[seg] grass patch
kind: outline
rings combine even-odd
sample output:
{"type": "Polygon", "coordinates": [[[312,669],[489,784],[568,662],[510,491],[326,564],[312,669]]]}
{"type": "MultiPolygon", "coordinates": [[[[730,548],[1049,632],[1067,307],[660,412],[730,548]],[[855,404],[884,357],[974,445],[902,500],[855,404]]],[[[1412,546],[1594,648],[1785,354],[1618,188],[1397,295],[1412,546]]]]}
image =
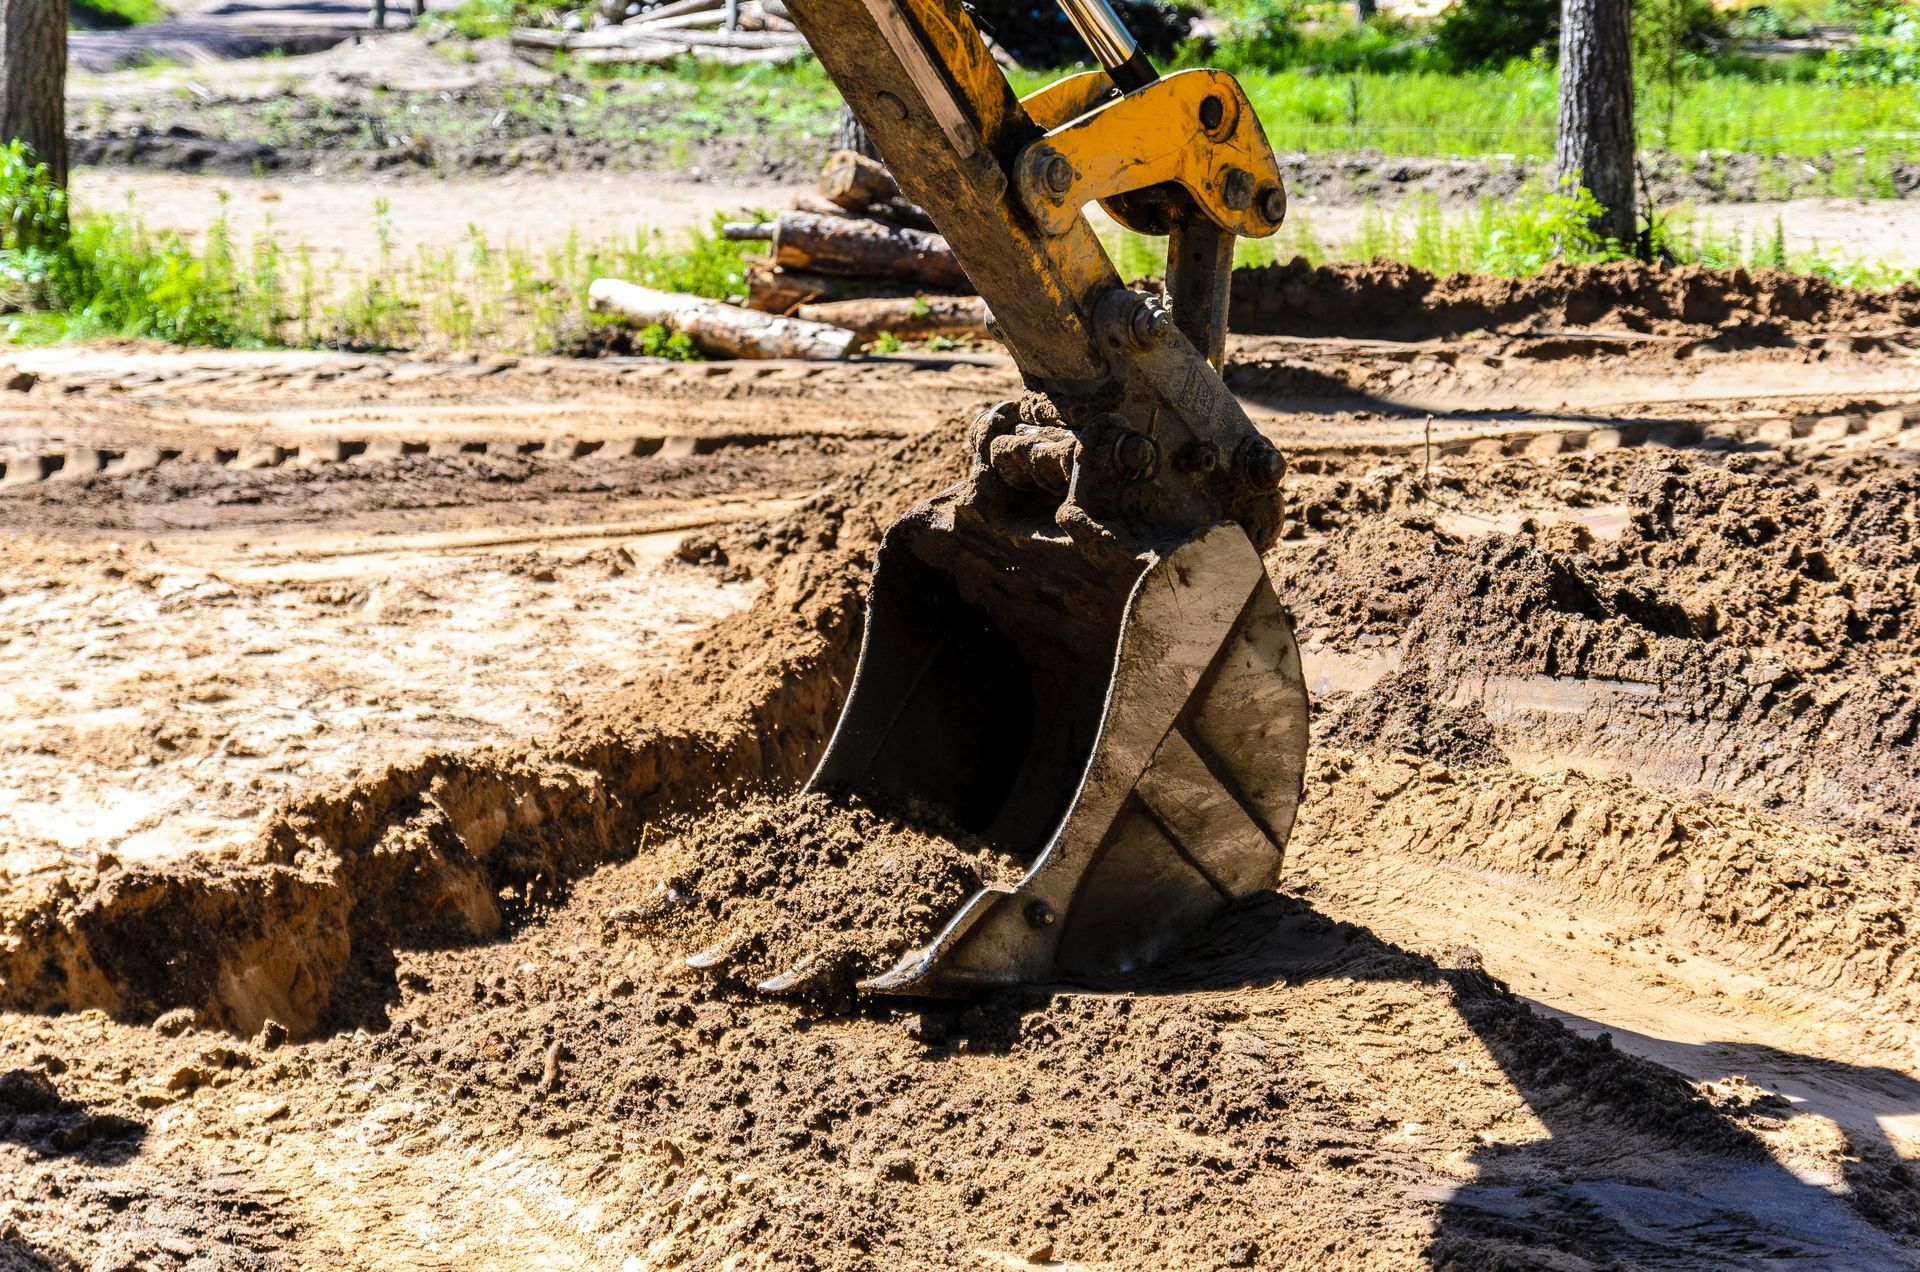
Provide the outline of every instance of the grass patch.
{"type": "MultiPolygon", "coordinates": [[[[549,250],[490,243],[476,229],[460,244],[397,250],[388,206],[376,200],[377,260],[356,276],[320,268],[303,247],[286,247],[269,231],[242,250],[233,243],[224,213],[196,240],[147,229],[133,213],[78,215],[17,146],[0,151],[0,312],[0,338],[34,343],[103,337],[152,338],[185,345],[477,349],[542,352],[577,346],[605,347],[585,295],[594,277],[619,277],[650,287],[723,299],[741,295],[747,262],[762,250],[758,243],[728,243],[714,228],[671,241],[654,232],[589,243],[575,234],[549,250]]],[[[1279,236],[1239,244],[1238,263],[1256,265],[1302,257],[1312,263],[1389,258],[1431,271],[1529,276],[1553,261],[1600,262],[1624,257],[1620,248],[1590,232],[1591,197],[1543,192],[1451,211],[1427,197],[1392,211],[1370,210],[1351,239],[1329,242],[1316,233],[1308,214],[1296,209],[1279,236]]],[[[1849,286],[1879,288],[1914,281],[1917,272],[1831,254],[1786,251],[1780,226],[1743,235],[1716,231],[1708,218],[1672,218],[1659,227],[1658,241],[1672,259],[1725,267],[1775,267],[1819,274],[1849,286]]],[[[1102,235],[1126,277],[1157,275],[1164,271],[1165,244],[1109,225],[1102,235]]],[[[673,359],[697,357],[689,341],[652,328],[629,335],[619,347],[673,359]]]]}
{"type": "MultiPolygon", "coordinates": [[[[1517,62],[1503,71],[1456,74],[1429,72],[1314,74],[1296,70],[1247,72],[1241,79],[1273,143],[1278,149],[1318,152],[1375,148],[1394,154],[1435,156],[1496,154],[1545,158],[1554,152],[1558,75],[1550,65],[1517,62]]],[[[1817,156],[1864,147],[1870,159],[1920,153],[1920,117],[1915,116],[1913,88],[1864,84],[1845,86],[1802,81],[1769,81],[1729,75],[1704,78],[1676,85],[1671,98],[1643,91],[1639,107],[1643,146],[1686,152],[1716,151],[1817,156]]]]}
{"type": "MultiPolygon", "coordinates": [[[[1617,244],[1599,238],[1586,227],[1591,197],[1537,192],[1511,200],[1482,199],[1476,208],[1449,210],[1427,195],[1392,210],[1369,208],[1352,238],[1329,241],[1316,232],[1309,214],[1296,209],[1273,239],[1241,241],[1235,263],[1260,266],[1301,257],[1313,264],[1381,260],[1400,262],[1436,274],[1462,272],[1508,277],[1530,277],[1555,261],[1598,263],[1633,258],[1617,244]]],[[[1732,269],[1779,269],[1822,277],[1841,285],[1869,291],[1920,282],[1920,270],[1818,249],[1788,250],[1781,221],[1743,232],[1715,227],[1710,215],[1682,209],[1656,225],[1653,239],[1662,257],[1669,262],[1732,269]]],[[[1159,275],[1164,269],[1164,244],[1116,228],[1102,235],[1127,276],[1159,275]]]]}
{"type": "MultiPolygon", "coordinates": [[[[382,199],[372,206],[379,247],[375,268],[344,281],[318,267],[304,247],[287,248],[269,231],[243,251],[235,247],[223,212],[197,241],[148,229],[135,214],[73,214],[62,191],[14,145],[0,153],[0,308],[19,311],[0,319],[0,336],[25,343],[121,336],[218,347],[296,346],[371,349],[422,346],[548,351],[594,325],[585,294],[593,278],[612,275],[657,288],[719,298],[742,294],[746,262],[759,245],[728,243],[715,231],[697,231],[678,243],[649,232],[590,244],[575,235],[548,251],[488,243],[475,229],[464,244],[399,252],[394,245],[390,210],[382,199]]],[[[639,351],[673,357],[693,357],[687,342],[646,330],[634,342],[639,351]]]]}
{"type": "Polygon", "coordinates": [[[120,29],[152,23],[171,16],[169,10],[156,0],[69,0],[69,23],[75,29],[120,29]]]}

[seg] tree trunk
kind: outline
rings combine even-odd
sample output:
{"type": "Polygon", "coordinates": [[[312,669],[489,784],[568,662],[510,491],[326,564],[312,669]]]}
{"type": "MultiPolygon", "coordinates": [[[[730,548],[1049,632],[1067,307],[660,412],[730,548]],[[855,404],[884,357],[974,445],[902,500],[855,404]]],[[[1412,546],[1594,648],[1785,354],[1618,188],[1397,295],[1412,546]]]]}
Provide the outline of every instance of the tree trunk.
{"type": "Polygon", "coordinates": [[[65,185],[67,173],[64,97],[67,55],[68,0],[0,0],[0,145],[16,140],[25,142],[37,160],[47,166],[56,182],[65,185]]]}
{"type": "Polygon", "coordinates": [[[1376,16],[1377,10],[1376,0],[1356,0],[1356,17],[1358,21],[1365,22],[1376,16]]]}
{"type": "Polygon", "coordinates": [[[1561,183],[1577,182],[1589,189],[1604,209],[1596,229],[1627,246],[1635,240],[1635,214],[1633,190],[1634,138],[1631,11],[1630,0],[1562,0],[1558,142],[1555,161],[1561,183]]]}
{"type": "Polygon", "coordinates": [[[747,293],[745,304],[747,308],[775,314],[792,314],[799,306],[818,301],[911,297],[914,293],[910,286],[869,279],[851,279],[795,270],[780,269],[764,263],[749,263],[746,274],[747,293]]]}

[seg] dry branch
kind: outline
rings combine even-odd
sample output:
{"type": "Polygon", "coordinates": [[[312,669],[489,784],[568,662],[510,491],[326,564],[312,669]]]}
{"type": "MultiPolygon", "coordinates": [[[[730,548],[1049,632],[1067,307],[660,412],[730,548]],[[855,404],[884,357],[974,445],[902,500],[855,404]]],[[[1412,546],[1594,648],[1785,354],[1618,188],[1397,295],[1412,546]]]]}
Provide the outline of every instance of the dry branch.
{"type": "Polygon", "coordinates": [[[589,304],[595,312],[616,313],[641,326],[656,325],[686,334],[705,352],[738,358],[798,358],[828,360],[846,358],[856,345],[856,333],[819,323],[769,314],[688,295],[654,290],[616,279],[594,279],[589,290],[589,304]]]}

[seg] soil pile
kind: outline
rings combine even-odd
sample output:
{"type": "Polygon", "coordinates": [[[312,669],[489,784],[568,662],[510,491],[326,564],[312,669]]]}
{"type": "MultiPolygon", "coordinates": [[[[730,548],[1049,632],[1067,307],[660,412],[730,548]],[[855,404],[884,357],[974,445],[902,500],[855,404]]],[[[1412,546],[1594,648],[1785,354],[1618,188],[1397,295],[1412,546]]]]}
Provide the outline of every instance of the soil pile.
{"type": "Polygon", "coordinates": [[[1920,952],[1904,916],[1920,903],[1920,630],[1910,621],[1920,585],[1920,480],[1900,454],[1779,455],[1644,451],[1558,458],[1551,500],[1541,498],[1538,463],[1508,460],[1444,467],[1428,482],[1417,465],[1342,466],[1296,477],[1303,521],[1272,561],[1300,620],[1319,715],[1317,762],[1291,856],[1336,892],[1357,887],[1391,898],[1406,878],[1453,870],[1545,881],[1577,912],[1641,916],[1679,946],[1769,969],[1740,992],[1768,1009],[1820,1013],[1840,999],[1883,1055],[1920,1056],[1911,1034],[1920,952]]]}
{"type": "Polygon", "coordinates": [[[904,819],[886,816],[857,801],[804,793],[779,799],[763,797],[718,810],[676,835],[664,850],[667,878],[642,918],[657,916],[657,926],[695,942],[696,963],[745,988],[771,981],[776,992],[846,1003],[859,979],[885,971],[904,954],[925,944],[974,892],[990,884],[1016,882],[1020,873],[1008,858],[956,831],[935,828],[927,816],[904,819]]]}
{"type": "Polygon", "coordinates": [[[432,755],[282,803],[236,862],[213,869],[125,864],[112,860],[13,890],[0,913],[0,1008],[33,1011],[100,1010],[139,1021],[184,1007],[204,1023],[250,1035],[271,1020],[298,1036],[381,1021],[393,994],[393,950],[489,938],[536,907],[562,899],[572,879],[631,852],[645,825],[705,808],[721,792],[801,780],[824,747],[857,655],[861,592],[880,533],[905,507],[956,477],[962,461],[955,420],[776,521],[737,527],[687,546],[686,554],[731,578],[761,578],[761,601],[714,625],[672,672],[644,675],[571,716],[557,732],[565,744],[432,755]]]}
{"type": "Polygon", "coordinates": [[[681,965],[678,943],[631,921],[679,870],[665,844],[586,879],[568,901],[499,944],[408,955],[390,1022],[377,1036],[344,1035],[291,1049],[116,1027],[86,1016],[43,1022],[28,1049],[67,1111],[50,1113],[37,1080],[17,1113],[0,1108],[0,1161],[23,1167],[10,1214],[21,1241],[62,1256],[82,1239],[143,1266],[179,1266],[236,1227],[244,1237],[234,1260],[382,1264],[430,1239],[438,1260],[619,1266],[630,1256],[668,1267],[735,1257],[804,1269],[1071,1262],[1129,1267],[1288,1266],[1301,1257],[1358,1269],[1551,1258],[1581,1269],[1597,1249],[1611,1258],[1701,1268],[1756,1240],[1784,1257],[1895,1267],[1897,1250],[1875,1226],[1912,1219],[1910,1172],[1868,1146],[1845,1199],[1801,1182],[1767,1157],[1780,1122],[1773,1104],[1697,1090],[1673,1074],[1540,1019],[1471,962],[1447,968],[1272,894],[1246,901],[1164,974],[1126,995],[1030,990],[965,1003],[877,1004],[850,1018],[737,992],[681,965]],[[97,1150],[60,1154],[56,1137],[104,1116],[97,1150]],[[86,1215],[95,1232],[72,1237],[70,1215],[86,1215]],[[137,1170],[118,1164],[139,1143],[137,1170]]]}
{"type": "Polygon", "coordinates": [[[1299,257],[1287,264],[1235,270],[1230,321],[1233,330],[1245,334],[1425,339],[1482,331],[1517,332],[1593,328],[1643,333],[1716,337],[1732,345],[1824,333],[1881,333],[1920,325],[1920,287],[1910,284],[1883,292],[1853,290],[1815,276],[1768,269],[1751,272],[1694,266],[1659,268],[1632,262],[1586,265],[1551,264],[1533,279],[1511,279],[1462,274],[1440,277],[1401,263],[1382,261],[1314,266],[1299,257]]]}
{"type": "MultiPolygon", "coordinates": [[[[1920,631],[1911,618],[1920,599],[1920,477],[1906,460],[1863,455],[1800,460],[1769,453],[1720,455],[1638,451],[1567,457],[1556,467],[1556,508],[1525,509],[1538,496],[1534,464],[1515,460],[1453,469],[1426,485],[1417,466],[1385,464],[1363,474],[1326,472],[1299,477],[1301,525],[1275,561],[1310,644],[1404,670],[1400,678],[1366,686],[1377,705],[1344,714],[1327,740],[1372,741],[1363,719],[1393,708],[1410,676],[1448,713],[1466,709],[1497,717],[1495,743],[1512,754],[1597,761],[1658,784],[1741,796],[1907,842],[1920,828],[1920,688],[1920,631]],[[1501,517],[1520,522],[1512,533],[1495,529],[1501,517]]],[[[1408,749],[1451,745],[1437,734],[1408,749]]]]}

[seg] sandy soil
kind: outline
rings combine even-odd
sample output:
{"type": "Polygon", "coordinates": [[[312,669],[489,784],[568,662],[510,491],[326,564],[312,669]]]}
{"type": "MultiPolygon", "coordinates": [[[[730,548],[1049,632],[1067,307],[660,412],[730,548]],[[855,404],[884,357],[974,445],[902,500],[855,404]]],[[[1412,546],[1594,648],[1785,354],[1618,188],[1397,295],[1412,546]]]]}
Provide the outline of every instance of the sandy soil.
{"type": "Polygon", "coordinates": [[[1294,459],[1291,526],[1269,563],[1297,617],[1316,700],[1314,767],[1280,891],[1242,905],[1177,961],[1120,992],[1053,986],[949,1005],[770,1000],[683,958],[743,929],[761,935],[750,976],[817,940],[868,961],[917,936],[831,899],[900,895],[929,911],[991,867],[865,811],[720,800],[715,792],[793,787],[825,740],[857,646],[863,569],[884,523],[958,471],[958,420],[1012,383],[1004,363],[720,367],[67,350],[14,357],[40,381],[0,399],[6,585],[0,662],[21,679],[78,646],[89,655],[0,752],[16,825],[49,780],[74,783],[63,805],[177,783],[131,853],[105,824],[0,883],[0,1252],[22,1267],[917,1266],[1913,1266],[1920,1261],[1920,957],[1905,920],[1920,893],[1913,570],[1920,501],[1920,366],[1900,339],[1795,334],[1749,343],[1606,329],[1312,343],[1277,334],[1239,340],[1231,380],[1294,459]],[[201,770],[79,739],[75,717],[106,711],[193,729],[201,770]],[[323,699],[324,731],[283,705],[321,680],[380,697],[385,712],[323,699]],[[224,849],[183,862],[206,816],[223,818],[224,849]],[[264,753],[221,757],[220,731],[264,753]]]}
{"type": "Polygon", "coordinates": [[[793,188],[769,183],[720,185],[681,177],[619,173],[557,175],[511,173],[489,178],[453,178],[433,185],[368,177],[303,179],[203,176],[93,167],[75,174],[74,196],[90,209],[116,211],[130,207],[153,229],[173,229],[193,237],[223,214],[235,244],[243,249],[268,232],[285,247],[306,246],[316,259],[366,269],[381,258],[375,202],[385,201],[392,248],[408,260],[417,248],[441,248],[477,237],[492,247],[538,250],[563,246],[571,236],[589,245],[656,233],[671,242],[690,228],[707,228],[716,215],[786,207],[793,188]],[[529,218],[528,208],[542,208],[543,216],[529,218]]]}

